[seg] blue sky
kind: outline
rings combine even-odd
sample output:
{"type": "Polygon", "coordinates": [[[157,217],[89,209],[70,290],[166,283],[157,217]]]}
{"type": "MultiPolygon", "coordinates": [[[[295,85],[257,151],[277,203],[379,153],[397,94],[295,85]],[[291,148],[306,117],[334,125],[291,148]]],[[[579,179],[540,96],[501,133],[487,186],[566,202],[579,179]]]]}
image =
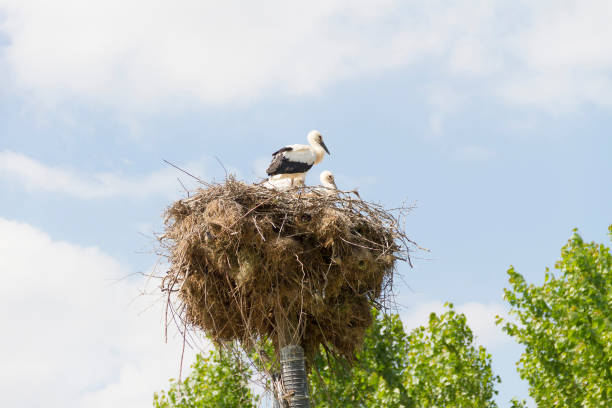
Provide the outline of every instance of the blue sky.
{"type": "Polygon", "coordinates": [[[234,1],[224,3],[181,1],[169,5],[142,1],[45,2],[0,0],[0,229],[6,238],[0,246],[0,269],[9,284],[0,290],[8,335],[1,342],[2,358],[12,369],[2,374],[0,393],[9,405],[50,406],[150,406],[151,394],[177,375],[180,341],[172,337],[164,344],[161,312],[155,296],[137,297],[141,290],[154,293],[155,284],[135,275],[120,281],[116,278],[151,270],[157,262],[152,234],[160,231],[162,210],[183,193],[176,177],[190,181],[162,162],[165,158],[208,180],[221,179],[225,173],[214,157],[246,181],[260,178],[272,152],[284,144],[303,143],[308,130],[320,129],[332,154],[308,176],[307,183],[316,184],[320,170],[333,170],[340,188],[358,188],[363,198],[393,207],[405,202],[417,205],[406,221],[408,234],[429,251],[415,254],[414,269],[401,265],[397,300],[406,326],[413,327],[448,300],[465,312],[480,341],[493,355],[495,372],[501,376],[499,404],[504,407],[512,396],[526,397],[527,389],[513,369],[520,349],[493,326],[493,315],[507,311],[501,297],[510,264],[532,281],[540,282],[547,266],[552,267],[574,226],[589,240],[604,242],[612,211],[612,136],[612,54],[610,50],[612,7],[606,2],[461,2],[352,2],[337,0],[296,5],[269,1],[257,7],[234,1]],[[29,393],[32,381],[42,384],[40,393],[29,393]]]}

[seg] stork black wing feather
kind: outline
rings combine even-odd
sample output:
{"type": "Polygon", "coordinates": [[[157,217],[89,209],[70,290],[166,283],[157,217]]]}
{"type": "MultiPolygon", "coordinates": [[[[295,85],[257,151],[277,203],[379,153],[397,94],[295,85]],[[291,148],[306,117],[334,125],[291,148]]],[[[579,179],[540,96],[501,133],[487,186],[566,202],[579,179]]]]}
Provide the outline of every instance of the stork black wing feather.
{"type": "Polygon", "coordinates": [[[293,148],[289,146],[287,146],[280,149],[273,153],[272,152],[272,156],[275,156],[285,152],[288,152],[293,150],[293,148]]]}
{"type": "Polygon", "coordinates": [[[293,161],[289,160],[282,154],[276,154],[266,172],[270,176],[281,174],[303,173],[309,170],[312,166],[312,164],[297,161],[293,161]]]}

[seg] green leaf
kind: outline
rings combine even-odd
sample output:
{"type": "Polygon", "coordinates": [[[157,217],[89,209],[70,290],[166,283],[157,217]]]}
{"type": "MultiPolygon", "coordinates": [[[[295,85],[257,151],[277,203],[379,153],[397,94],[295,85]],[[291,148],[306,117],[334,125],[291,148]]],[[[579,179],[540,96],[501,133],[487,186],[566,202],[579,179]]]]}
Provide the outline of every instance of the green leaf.
{"type": "MultiPolygon", "coordinates": [[[[515,323],[506,322],[503,330],[526,348],[516,365],[520,376],[530,383],[530,394],[540,408],[557,407],[612,407],[612,259],[609,248],[592,242],[587,244],[574,229],[574,235],[561,250],[561,258],[555,265],[557,275],[547,272],[542,286],[527,285],[524,278],[511,267],[508,271],[510,288],[504,290],[504,297],[511,307],[510,314],[516,318],[515,323]]],[[[612,224],[609,228],[612,240],[612,224]]]]}

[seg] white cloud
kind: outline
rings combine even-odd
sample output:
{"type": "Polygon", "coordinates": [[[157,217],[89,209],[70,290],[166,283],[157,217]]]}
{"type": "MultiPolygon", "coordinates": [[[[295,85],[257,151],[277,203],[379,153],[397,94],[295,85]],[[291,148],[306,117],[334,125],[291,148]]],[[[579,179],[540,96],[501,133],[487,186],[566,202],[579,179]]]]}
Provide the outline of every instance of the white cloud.
{"type": "MultiPolygon", "coordinates": [[[[612,80],[608,73],[592,72],[586,74],[574,72],[568,68],[548,71],[543,73],[510,78],[507,82],[499,86],[498,93],[508,102],[515,105],[531,107],[541,107],[552,113],[556,114],[571,111],[586,103],[607,107],[612,107],[612,80]]],[[[608,69],[612,71],[612,64],[608,69]]]]}
{"type": "Polygon", "coordinates": [[[609,22],[612,15],[612,5],[608,0],[575,1],[565,1],[561,4],[554,0],[535,2],[531,5],[533,23],[514,37],[512,46],[521,50],[516,53],[522,56],[526,64],[539,70],[555,70],[570,67],[587,67],[593,69],[609,69],[612,64],[612,53],[608,52],[606,45],[612,36],[612,27],[609,22]]]}
{"type": "MultiPolygon", "coordinates": [[[[122,1],[75,2],[62,0],[52,5],[44,1],[23,1],[2,0],[7,17],[4,28],[12,41],[5,55],[19,84],[27,89],[35,90],[39,96],[67,98],[74,95],[90,100],[136,106],[156,105],[161,99],[192,98],[207,103],[221,103],[249,100],[271,90],[296,94],[316,92],[326,83],[369,70],[374,65],[393,66],[388,47],[366,33],[355,29],[384,19],[395,6],[392,0],[378,2],[375,8],[371,2],[341,0],[308,2],[303,4],[275,1],[253,4],[238,1],[212,2],[186,0],[169,3],[140,0],[122,1]],[[350,31],[343,31],[345,25],[354,26],[350,31]],[[377,54],[386,59],[371,60],[377,54]]],[[[414,44],[405,43],[402,48],[415,48],[414,44]]]]}
{"type": "MultiPolygon", "coordinates": [[[[507,345],[509,339],[495,323],[495,316],[499,315],[503,317],[507,315],[506,311],[501,304],[492,302],[488,303],[469,302],[461,304],[455,304],[455,310],[466,315],[467,323],[474,333],[476,343],[485,346],[489,351],[507,345]]],[[[429,320],[429,315],[433,312],[441,314],[447,310],[442,301],[427,301],[414,305],[401,313],[401,318],[407,332],[421,325],[427,325],[429,320]]]]}
{"type": "Polygon", "coordinates": [[[162,2],[113,0],[80,2],[69,0],[0,0],[6,18],[0,27],[10,40],[0,57],[0,69],[7,69],[20,92],[27,92],[28,99],[36,98],[47,101],[81,100],[128,109],[166,109],[195,101],[206,104],[246,103],[270,94],[293,95],[318,93],[332,83],[423,63],[441,75],[435,83],[478,79],[477,89],[509,102],[557,111],[589,103],[610,106],[612,57],[607,42],[612,36],[612,7],[608,0],[578,1],[492,1],[472,0],[450,4],[442,0],[428,2],[321,0],[300,3],[271,0],[251,4],[236,0],[220,2],[193,0],[162,2]]]}
{"type": "MultiPolygon", "coordinates": [[[[189,177],[168,165],[163,169],[138,177],[128,177],[113,173],[81,174],[73,170],[65,168],[49,166],[22,154],[9,151],[0,151],[0,179],[11,180],[21,184],[27,189],[34,191],[39,191],[61,193],[84,199],[124,196],[141,197],[153,195],[175,196],[181,187],[176,178],[185,179],[189,177]]],[[[180,167],[190,170],[195,176],[202,176],[204,168],[196,163],[191,163],[180,167]]]]}
{"type": "MultiPolygon", "coordinates": [[[[4,278],[0,290],[0,313],[4,326],[0,342],[0,357],[3,367],[0,377],[0,391],[5,406],[36,407],[97,407],[150,406],[153,392],[168,387],[168,378],[178,376],[182,341],[169,335],[169,344],[163,344],[163,303],[137,294],[143,284],[143,280],[117,279],[129,274],[127,270],[97,248],[80,246],[53,240],[44,233],[28,225],[0,218],[0,270],[4,278]]],[[[192,361],[193,351],[187,349],[185,367],[192,361]]]]}
{"type": "Polygon", "coordinates": [[[612,55],[609,51],[609,40],[612,36],[612,3],[606,0],[579,1],[575,0],[561,2],[551,1],[529,2],[529,22],[508,39],[506,43],[510,54],[517,58],[518,65],[516,70],[508,72],[507,80],[500,83],[499,88],[500,94],[508,101],[517,104],[543,108],[555,113],[574,109],[585,103],[612,107],[612,80],[609,75],[612,68],[612,55]]]}

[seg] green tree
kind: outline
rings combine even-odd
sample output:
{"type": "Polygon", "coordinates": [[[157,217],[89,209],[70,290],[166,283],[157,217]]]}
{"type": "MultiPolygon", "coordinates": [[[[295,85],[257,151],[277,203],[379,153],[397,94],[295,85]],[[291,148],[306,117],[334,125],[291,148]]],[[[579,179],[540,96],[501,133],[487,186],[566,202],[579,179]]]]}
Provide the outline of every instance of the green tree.
{"type": "Polygon", "coordinates": [[[406,352],[407,348],[406,335],[398,315],[383,315],[374,309],[373,314],[374,320],[373,324],[366,333],[362,350],[357,353],[355,361],[351,364],[340,360],[327,358],[322,353],[315,358],[313,369],[310,374],[310,390],[315,407],[323,408],[342,407],[364,407],[379,408],[410,407],[414,406],[403,384],[403,378],[406,372],[406,352]]]}
{"type": "Polygon", "coordinates": [[[210,352],[209,357],[196,356],[196,360],[192,367],[192,373],[180,383],[173,379],[170,380],[170,388],[167,392],[163,391],[154,394],[153,407],[158,408],[206,408],[210,407],[229,408],[249,408],[257,406],[258,397],[254,395],[248,385],[250,372],[246,366],[235,359],[215,350],[210,352]]]}
{"type": "Polygon", "coordinates": [[[456,313],[452,304],[447,304],[450,310],[439,316],[432,312],[427,327],[419,327],[411,332],[407,340],[409,346],[407,360],[408,370],[404,378],[404,385],[419,407],[438,408],[449,407],[498,407],[493,399],[496,394],[495,384],[500,382],[499,377],[493,374],[491,366],[491,357],[482,346],[475,347],[473,343],[473,333],[467,325],[465,315],[456,313]]]}
{"type": "MultiPolygon", "coordinates": [[[[526,348],[517,365],[518,373],[530,383],[530,394],[540,408],[559,407],[612,407],[612,259],[609,249],[602,244],[586,243],[576,232],[561,251],[561,260],[556,263],[557,276],[547,269],[544,282],[540,287],[529,283],[512,267],[508,271],[511,288],[505,290],[505,298],[511,306],[511,315],[517,318],[514,322],[505,322],[504,330],[526,348]]],[[[612,224],[608,230],[612,239],[612,224]]]]}
{"type": "MultiPolygon", "coordinates": [[[[474,347],[472,333],[467,325],[465,316],[454,311],[450,303],[446,312],[439,316],[432,312],[428,325],[419,327],[407,335],[398,315],[384,315],[373,309],[374,323],[367,331],[363,347],[351,364],[321,354],[316,357],[310,375],[310,389],[314,407],[323,408],[361,407],[366,408],[433,408],[437,407],[456,408],[470,407],[479,408],[497,407],[492,397],[497,393],[494,387],[499,378],[492,373],[491,358],[482,347],[474,347]]],[[[248,372],[230,361],[220,359],[214,353],[215,359],[196,363],[192,374],[184,381],[182,393],[178,391],[178,384],[173,382],[169,391],[155,396],[155,408],[219,406],[223,407],[250,407],[254,404],[247,398],[253,398],[246,387],[248,372]],[[227,397],[231,394],[245,397],[227,402],[219,402],[221,393],[227,397]],[[215,367],[220,364],[225,368],[220,371],[215,367]]]]}
{"type": "Polygon", "coordinates": [[[447,304],[448,310],[439,316],[432,312],[428,325],[419,327],[406,335],[398,315],[381,316],[374,311],[374,324],[368,331],[363,348],[358,354],[355,364],[350,366],[334,361],[318,359],[315,366],[319,369],[311,374],[311,388],[316,407],[324,408],[333,407],[426,407],[430,408],[441,407],[497,407],[493,399],[497,392],[493,387],[501,380],[492,373],[490,356],[483,347],[474,347],[473,334],[467,325],[465,316],[454,311],[452,304],[447,304]]]}

